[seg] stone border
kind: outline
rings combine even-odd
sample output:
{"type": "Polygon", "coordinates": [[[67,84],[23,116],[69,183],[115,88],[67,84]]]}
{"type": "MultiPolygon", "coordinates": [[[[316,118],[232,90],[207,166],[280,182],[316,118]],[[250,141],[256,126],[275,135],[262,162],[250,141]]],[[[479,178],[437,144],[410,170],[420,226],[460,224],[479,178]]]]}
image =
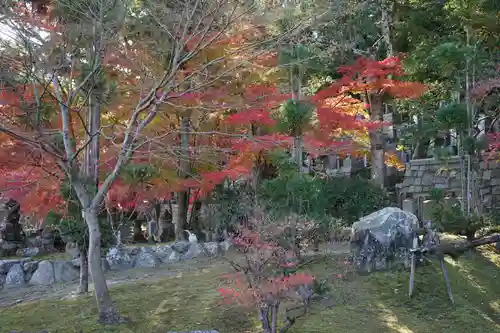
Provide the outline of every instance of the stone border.
{"type": "MultiPolygon", "coordinates": [[[[191,243],[183,241],[172,244],[159,244],[155,246],[124,246],[111,248],[102,260],[103,271],[116,270],[124,270],[134,268],[152,268],[157,266],[195,258],[203,255],[208,256],[215,256],[228,250],[231,244],[227,242],[191,243]]],[[[12,259],[0,260],[0,288],[18,288],[30,285],[50,285],[60,282],[69,282],[79,280],[80,259],[66,260],[36,260],[32,258],[24,258],[22,259],[12,259]]]]}

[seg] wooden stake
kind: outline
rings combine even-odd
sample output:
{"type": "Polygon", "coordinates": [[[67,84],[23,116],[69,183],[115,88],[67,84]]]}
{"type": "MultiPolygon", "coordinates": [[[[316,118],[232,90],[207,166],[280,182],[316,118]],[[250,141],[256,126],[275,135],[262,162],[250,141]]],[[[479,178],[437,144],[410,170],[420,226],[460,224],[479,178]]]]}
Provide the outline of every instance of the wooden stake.
{"type": "Polygon", "coordinates": [[[455,304],[454,301],[453,295],[452,294],[451,285],[446,267],[445,268],[444,256],[440,257],[440,262],[444,278],[449,298],[453,305],[455,304]]]}
{"type": "MultiPolygon", "coordinates": [[[[409,289],[409,296],[411,299],[412,293],[413,295],[415,277],[416,263],[416,251],[412,252],[411,261],[409,289]]],[[[418,248],[418,235],[415,235],[413,239],[413,243],[412,248],[414,250],[418,248]]]]}

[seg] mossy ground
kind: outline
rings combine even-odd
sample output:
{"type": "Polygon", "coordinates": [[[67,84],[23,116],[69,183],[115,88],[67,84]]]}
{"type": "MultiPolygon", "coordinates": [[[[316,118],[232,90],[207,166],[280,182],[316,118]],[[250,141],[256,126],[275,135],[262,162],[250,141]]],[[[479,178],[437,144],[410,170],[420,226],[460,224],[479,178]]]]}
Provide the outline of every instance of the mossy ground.
{"type": "MultiPolygon", "coordinates": [[[[490,246],[480,251],[466,254],[457,262],[448,259],[447,265],[457,305],[452,306],[448,300],[438,261],[419,268],[416,277],[416,290],[413,299],[409,300],[407,294],[409,273],[405,271],[397,271],[361,276],[348,273],[341,257],[331,257],[320,260],[307,268],[322,279],[328,277],[330,305],[315,305],[309,315],[297,321],[290,333],[310,333],[330,332],[349,333],[360,332],[423,333],[500,332],[500,256],[494,253],[494,248],[490,246]]],[[[111,288],[112,296],[122,314],[130,320],[127,324],[113,327],[102,326],[96,323],[96,310],[94,300],[91,296],[69,301],[47,300],[22,304],[1,310],[0,317],[1,332],[15,330],[26,332],[36,332],[43,329],[60,333],[96,333],[161,333],[199,329],[217,329],[222,333],[248,333],[260,332],[254,312],[229,305],[221,304],[217,289],[223,282],[220,276],[230,269],[223,263],[217,263],[211,268],[179,275],[154,282],[148,281],[111,288]]]]}

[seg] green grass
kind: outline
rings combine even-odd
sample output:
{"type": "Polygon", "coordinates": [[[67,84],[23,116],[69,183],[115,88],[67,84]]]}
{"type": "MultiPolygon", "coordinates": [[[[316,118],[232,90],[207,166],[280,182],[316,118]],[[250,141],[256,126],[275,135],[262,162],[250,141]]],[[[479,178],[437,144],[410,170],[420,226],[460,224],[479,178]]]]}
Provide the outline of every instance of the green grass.
{"type": "MultiPolygon", "coordinates": [[[[413,299],[409,300],[407,294],[409,273],[404,271],[397,271],[360,276],[349,273],[341,258],[329,258],[318,262],[308,268],[320,278],[329,278],[329,297],[335,306],[315,305],[309,315],[297,321],[290,333],[310,333],[328,332],[351,333],[357,332],[422,333],[480,333],[500,332],[500,257],[490,248],[466,255],[460,261],[447,263],[456,303],[454,308],[448,300],[438,261],[418,269],[416,277],[416,290],[413,299]]],[[[52,332],[117,333],[165,333],[169,331],[182,331],[200,329],[217,329],[222,333],[255,333],[259,331],[254,312],[227,305],[222,305],[216,289],[221,285],[220,275],[224,273],[227,266],[215,263],[213,268],[170,278],[157,282],[148,282],[111,288],[112,296],[122,314],[130,319],[128,323],[117,327],[105,327],[96,323],[96,309],[91,296],[71,301],[38,301],[0,310],[0,326],[3,331],[15,330],[31,332],[47,329],[52,332]]]]}

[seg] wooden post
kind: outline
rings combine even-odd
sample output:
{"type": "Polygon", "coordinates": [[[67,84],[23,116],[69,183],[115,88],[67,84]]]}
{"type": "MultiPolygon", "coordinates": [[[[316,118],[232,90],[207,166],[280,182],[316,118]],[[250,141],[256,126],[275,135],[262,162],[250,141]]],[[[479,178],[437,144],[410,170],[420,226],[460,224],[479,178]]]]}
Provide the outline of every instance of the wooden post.
{"type": "MultiPolygon", "coordinates": [[[[409,286],[409,296],[411,299],[412,293],[413,295],[415,277],[416,261],[416,252],[414,251],[412,252],[411,261],[410,279],[409,286]]],[[[418,234],[414,234],[412,249],[415,250],[418,248],[418,234]]]]}

